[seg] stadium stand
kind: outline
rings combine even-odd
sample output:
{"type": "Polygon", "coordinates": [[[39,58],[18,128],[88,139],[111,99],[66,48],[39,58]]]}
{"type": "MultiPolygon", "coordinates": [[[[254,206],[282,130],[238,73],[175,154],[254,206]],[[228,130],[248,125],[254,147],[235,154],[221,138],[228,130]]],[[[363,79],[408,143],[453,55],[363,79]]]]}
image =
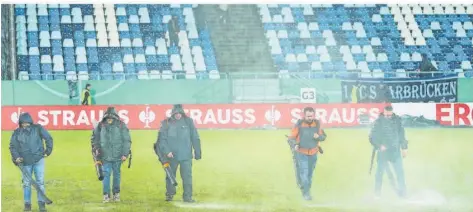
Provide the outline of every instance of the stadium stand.
{"type": "MultiPolygon", "coordinates": [[[[281,74],[312,71],[317,72],[328,72],[332,71],[345,72],[350,77],[349,73],[362,71],[362,77],[406,77],[405,72],[416,70],[419,66],[422,59],[420,54],[427,54],[428,58],[438,70],[445,73],[457,72],[461,78],[464,71],[471,71],[473,36],[473,5],[340,5],[314,5],[264,4],[258,6],[265,31],[274,61],[281,74]],[[386,73],[379,73],[380,69],[386,73]]],[[[309,77],[320,77],[320,75],[313,74],[309,77]]],[[[466,77],[472,77],[470,73],[466,77]]]]}
{"type": "Polygon", "coordinates": [[[169,73],[179,73],[182,78],[191,79],[207,77],[218,71],[215,56],[208,29],[204,28],[197,29],[193,11],[193,5],[171,5],[93,4],[16,4],[15,11],[18,75],[21,80],[64,80],[77,73],[80,79],[169,79],[169,73]],[[172,16],[177,16],[179,28],[179,46],[167,46],[168,36],[167,24],[172,16]]]}
{"type": "MultiPolygon", "coordinates": [[[[220,77],[209,28],[196,26],[194,11],[196,5],[104,4],[15,4],[15,10],[17,67],[20,80],[65,80],[77,74],[81,80],[113,79],[216,79],[220,77]],[[179,46],[167,46],[169,39],[167,23],[174,15],[178,17],[179,33],[179,46]]],[[[271,55],[277,70],[282,74],[311,71],[310,78],[330,76],[333,71],[342,72],[342,76],[350,76],[361,71],[363,77],[407,77],[406,71],[411,71],[418,68],[422,59],[420,54],[427,54],[428,58],[438,70],[447,73],[458,73],[460,77],[472,77],[473,33],[473,5],[315,5],[263,4],[258,6],[262,24],[268,43],[271,55]]]]}

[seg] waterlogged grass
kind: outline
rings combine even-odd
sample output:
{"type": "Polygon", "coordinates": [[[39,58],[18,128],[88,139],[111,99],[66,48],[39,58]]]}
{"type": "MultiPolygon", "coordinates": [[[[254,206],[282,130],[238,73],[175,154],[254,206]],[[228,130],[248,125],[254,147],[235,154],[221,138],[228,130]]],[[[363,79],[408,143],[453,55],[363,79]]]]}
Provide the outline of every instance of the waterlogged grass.
{"type": "MultiPolygon", "coordinates": [[[[181,203],[182,187],[178,186],[178,192],[173,203],[164,202],[165,185],[163,172],[152,149],[157,133],[156,131],[132,131],[133,168],[122,167],[122,202],[101,204],[101,182],[97,180],[90,153],[90,131],[51,131],[55,144],[53,154],[46,160],[46,187],[48,196],[55,202],[48,207],[49,211],[67,212],[88,211],[297,211],[472,211],[473,207],[470,202],[473,198],[473,152],[473,129],[407,129],[409,141],[409,154],[404,163],[409,193],[412,198],[408,201],[400,201],[389,187],[386,179],[382,199],[374,202],[371,198],[374,180],[368,173],[371,148],[367,139],[368,129],[327,129],[328,138],[324,145],[325,154],[319,157],[314,178],[312,193],[315,200],[308,202],[302,200],[301,194],[296,186],[291,156],[284,136],[287,130],[267,131],[219,131],[201,130],[203,160],[193,162],[194,197],[199,202],[193,205],[181,203]]],[[[11,132],[2,132],[2,211],[22,211],[23,205],[20,172],[11,162],[8,146],[11,132]]],[[[32,199],[36,202],[35,191],[32,199]]],[[[37,211],[37,204],[32,207],[37,211]]],[[[177,180],[181,184],[180,175],[177,180]]]]}

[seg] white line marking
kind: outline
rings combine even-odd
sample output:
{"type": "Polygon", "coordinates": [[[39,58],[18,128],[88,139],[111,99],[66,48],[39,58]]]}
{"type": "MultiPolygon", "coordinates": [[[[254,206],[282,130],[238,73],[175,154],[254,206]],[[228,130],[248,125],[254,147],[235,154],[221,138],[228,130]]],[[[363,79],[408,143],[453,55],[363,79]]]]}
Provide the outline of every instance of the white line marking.
{"type": "Polygon", "coordinates": [[[246,210],[250,209],[254,209],[254,206],[250,205],[231,204],[219,203],[188,203],[178,202],[174,202],[173,204],[178,207],[185,208],[196,208],[213,209],[217,209],[215,210],[222,209],[242,209],[246,210]]]}

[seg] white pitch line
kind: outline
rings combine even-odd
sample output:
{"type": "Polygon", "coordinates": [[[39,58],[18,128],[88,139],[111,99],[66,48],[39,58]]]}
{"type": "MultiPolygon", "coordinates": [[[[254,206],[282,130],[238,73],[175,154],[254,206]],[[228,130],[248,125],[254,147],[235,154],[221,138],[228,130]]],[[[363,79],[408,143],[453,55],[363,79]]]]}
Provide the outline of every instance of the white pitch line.
{"type": "Polygon", "coordinates": [[[254,209],[255,207],[251,205],[230,204],[220,203],[188,203],[178,202],[174,202],[173,204],[178,207],[185,208],[191,208],[210,209],[220,210],[223,209],[244,209],[242,210],[254,209]]]}

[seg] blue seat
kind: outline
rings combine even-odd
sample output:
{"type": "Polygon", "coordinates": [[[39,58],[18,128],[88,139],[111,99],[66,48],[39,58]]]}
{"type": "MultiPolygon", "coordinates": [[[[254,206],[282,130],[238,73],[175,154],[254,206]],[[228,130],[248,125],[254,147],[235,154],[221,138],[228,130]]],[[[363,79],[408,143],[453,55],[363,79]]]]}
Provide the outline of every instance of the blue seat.
{"type": "Polygon", "coordinates": [[[83,63],[81,64],[77,64],[77,71],[79,72],[81,71],[86,72],[88,71],[88,67],[87,63],[83,63]]]}
{"type": "MultiPolygon", "coordinates": [[[[89,68],[90,73],[94,73],[95,71],[95,73],[99,72],[99,63],[93,63],[89,61],[90,62],[86,65],[88,65],[88,70],[89,68]]],[[[90,74],[89,75],[90,77],[90,74]]]]}

